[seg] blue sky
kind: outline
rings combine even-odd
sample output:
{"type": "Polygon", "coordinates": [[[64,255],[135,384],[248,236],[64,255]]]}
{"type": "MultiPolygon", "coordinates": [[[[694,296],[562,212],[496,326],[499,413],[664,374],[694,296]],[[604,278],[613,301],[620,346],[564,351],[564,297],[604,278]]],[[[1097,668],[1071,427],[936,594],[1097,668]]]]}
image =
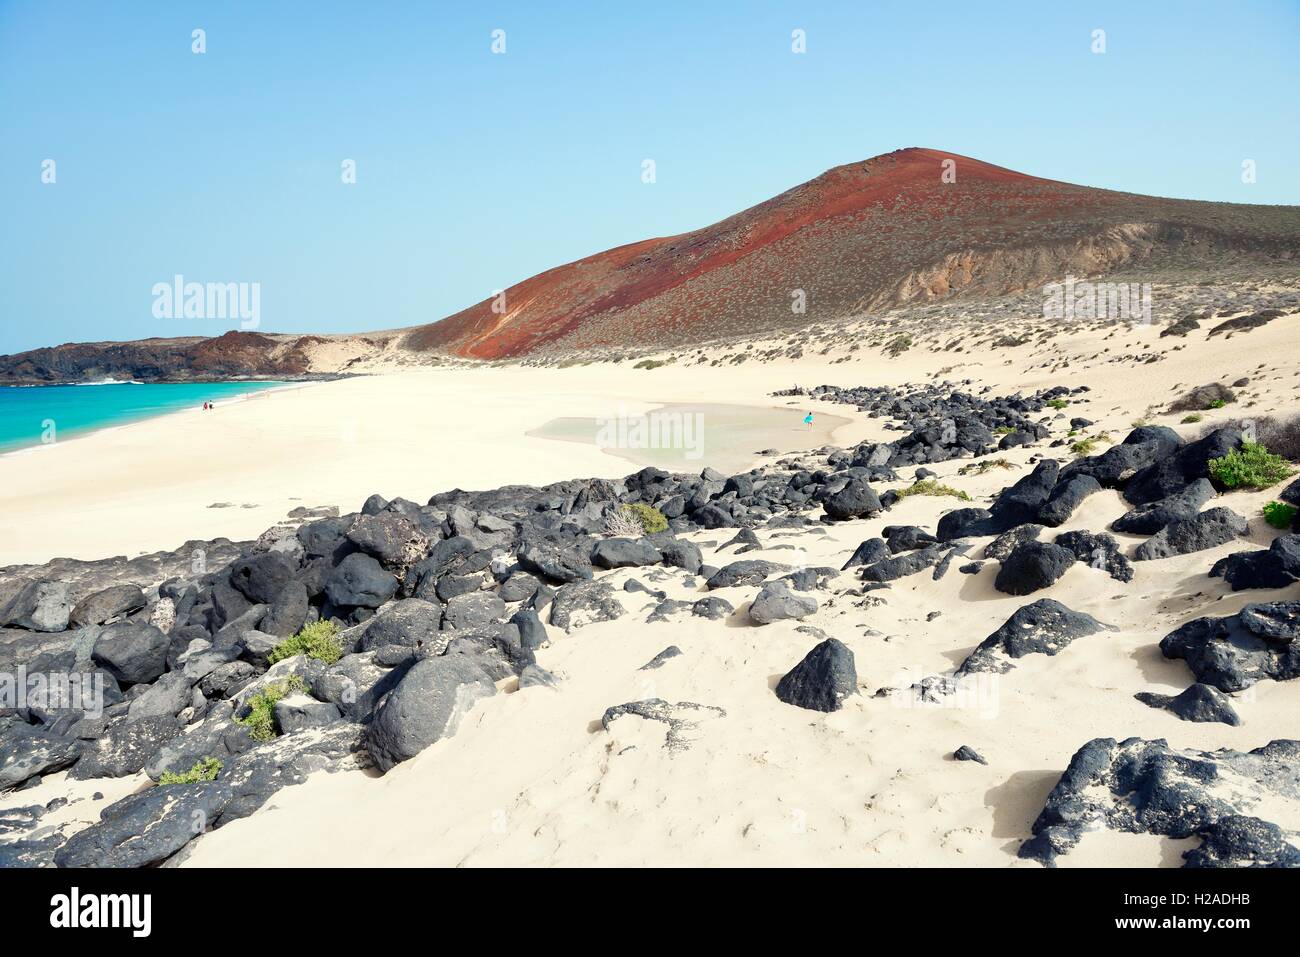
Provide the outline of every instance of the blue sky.
{"type": "Polygon", "coordinates": [[[181,273],[189,281],[260,282],[262,329],[269,331],[364,331],[431,322],[549,267],[619,244],[707,225],[838,165],[910,145],[949,150],[1045,177],[1157,195],[1258,203],[1300,203],[1300,2],[959,3],[955,2],[515,3],[373,2],[91,2],[0,0],[0,353],[71,341],[221,333],[236,322],[154,318],[152,286],[181,273]],[[1257,183],[1241,183],[1241,161],[1256,160],[1257,183]],[[790,34],[805,29],[808,53],[792,54],[790,34]],[[190,52],[193,29],[206,30],[207,53],[190,52]],[[506,30],[506,54],[491,53],[491,32],[506,30]],[[340,182],[345,158],[357,163],[356,185],[340,182]],[[1106,30],[1106,53],[1090,52],[1094,29],[1106,30]],[[56,183],[40,182],[45,159],[56,160],[56,183]],[[656,161],[657,182],[640,181],[645,158],[656,161]]]}

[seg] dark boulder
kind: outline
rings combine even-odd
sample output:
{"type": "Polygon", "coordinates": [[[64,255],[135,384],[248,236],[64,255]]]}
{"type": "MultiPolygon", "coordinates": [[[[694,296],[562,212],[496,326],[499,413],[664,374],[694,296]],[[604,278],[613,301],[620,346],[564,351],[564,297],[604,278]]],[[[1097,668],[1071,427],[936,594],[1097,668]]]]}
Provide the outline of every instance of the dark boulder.
{"type": "Polygon", "coordinates": [[[229,583],[252,603],[267,604],[273,602],[296,573],[297,567],[287,556],[279,552],[267,552],[241,558],[230,564],[229,583]]]}
{"type": "Polygon", "coordinates": [[[143,592],[138,586],[127,584],[111,586],[96,592],[79,601],[72,609],[69,620],[72,625],[78,627],[101,624],[112,619],[125,616],[146,607],[147,601],[143,592]]]}
{"type": "Polygon", "coordinates": [[[348,540],[363,552],[392,567],[411,564],[424,557],[428,550],[428,538],[413,520],[397,512],[386,511],[375,514],[360,516],[346,533],[348,540]]]}
{"type": "Polygon", "coordinates": [[[1002,533],[996,538],[985,546],[983,557],[987,560],[1005,561],[1018,546],[1038,539],[1045,526],[1034,524],[1023,524],[1014,527],[1002,533]]]}
{"type": "Polygon", "coordinates": [[[931,546],[921,550],[887,558],[863,568],[860,574],[863,581],[880,583],[892,581],[915,574],[925,569],[938,565],[945,555],[944,549],[938,546],[931,546]]]}
{"type": "Polygon", "coordinates": [[[366,625],[359,644],[360,651],[370,651],[386,645],[420,648],[437,641],[443,613],[442,607],[436,603],[417,598],[411,598],[391,602],[383,606],[366,625]]]}
{"type": "Polygon", "coordinates": [[[309,606],[309,598],[306,586],[301,581],[289,581],[272,602],[258,626],[258,630],[282,638],[288,638],[300,631],[306,622],[309,606]]]}
{"type": "Polygon", "coordinates": [[[843,488],[827,497],[822,504],[827,517],[837,521],[872,516],[882,509],[880,498],[870,486],[858,479],[851,479],[843,488]]]}
{"type": "Polygon", "coordinates": [[[82,744],[74,738],[50,733],[22,723],[16,723],[6,730],[0,723],[0,792],[16,788],[35,776],[60,771],[74,764],[82,754],[82,744]]]}
{"type": "Polygon", "coordinates": [[[41,632],[58,632],[67,629],[70,614],[73,609],[69,586],[66,582],[37,580],[28,582],[8,601],[0,612],[0,626],[14,627],[41,632]]]}
{"type": "Polygon", "coordinates": [[[764,584],[750,606],[749,613],[751,620],[758,625],[765,625],[780,620],[801,619],[815,612],[819,606],[815,598],[793,594],[785,581],[778,580],[764,584]]]}
{"type": "Polygon", "coordinates": [[[1086,498],[1102,489],[1101,484],[1094,476],[1080,473],[1059,480],[1037,513],[1036,523],[1050,527],[1057,527],[1066,522],[1086,498]]]}
{"type": "Polygon", "coordinates": [[[990,511],[982,508],[968,507],[954,510],[943,515],[937,523],[936,536],[942,543],[961,538],[994,535],[1006,530],[994,518],[990,511]]]}
{"type": "Polygon", "coordinates": [[[1223,577],[1234,591],[1252,588],[1274,589],[1288,587],[1300,579],[1300,534],[1289,534],[1276,537],[1268,550],[1234,553],[1214,564],[1210,572],[1211,577],[1223,577]]]}
{"type": "Polygon", "coordinates": [[[1162,639],[1159,648],[1166,658],[1185,660],[1198,682],[1209,684],[1225,692],[1239,692],[1262,679],[1287,680],[1300,677],[1300,618],[1300,601],[1248,604],[1237,614],[1225,617],[1204,617],[1189,621],[1162,639]]]}
{"type": "Polygon", "coordinates": [[[518,549],[517,558],[521,568],[555,582],[565,583],[591,579],[592,575],[592,567],[585,554],[579,556],[573,548],[565,549],[554,543],[546,541],[527,541],[518,549]]]}
{"type": "Polygon", "coordinates": [[[600,581],[570,583],[557,590],[550,614],[550,623],[567,631],[596,622],[613,620],[624,615],[624,610],[609,582],[600,581]]]}
{"type": "Polygon", "coordinates": [[[1056,655],[1076,639],[1114,628],[1084,613],[1076,612],[1054,599],[1040,599],[1018,609],[994,632],[983,641],[960,666],[958,674],[993,672],[1000,673],[1009,670],[1011,664],[1005,659],[1017,659],[1030,654],[1056,655]]]}
{"type": "Polygon", "coordinates": [[[1118,542],[1110,535],[1103,533],[1096,534],[1086,531],[1072,531],[1057,536],[1054,543],[1074,553],[1076,559],[1099,571],[1104,571],[1117,581],[1127,582],[1132,580],[1134,573],[1132,565],[1120,551],[1118,542]]]}
{"type": "Polygon", "coordinates": [[[1200,439],[1184,446],[1169,456],[1159,460],[1135,474],[1122,490],[1125,499],[1135,505],[1143,505],[1169,497],[1197,479],[1209,478],[1209,463],[1212,459],[1222,457],[1241,446],[1242,432],[1235,428],[1219,428],[1200,439]]]}
{"type": "Polygon", "coordinates": [[[152,682],[167,670],[167,655],[170,643],[168,636],[151,624],[119,622],[107,626],[101,631],[93,646],[92,660],[112,675],[123,688],[135,684],[152,682]]]}
{"type": "Polygon", "coordinates": [[[54,856],[58,867],[135,868],[158,864],[170,857],[211,826],[231,798],[229,786],[219,782],[170,785],[150,789],[123,799],[104,809],[99,822],[73,835],[54,856]]]}
{"type": "Polygon", "coordinates": [[[873,564],[890,556],[890,551],[886,542],[883,538],[878,537],[863,541],[844,564],[841,570],[846,570],[852,567],[873,564]]]}
{"type": "Polygon", "coordinates": [[[788,572],[790,567],[766,560],[752,559],[733,562],[727,565],[708,578],[706,585],[710,590],[725,587],[760,584],[773,574],[788,572]]]}
{"type": "Polygon", "coordinates": [[[1227,697],[1213,686],[1199,682],[1192,685],[1176,696],[1170,696],[1141,691],[1134,696],[1137,700],[1151,707],[1170,711],[1183,720],[1195,722],[1217,722],[1236,726],[1240,724],[1240,718],[1227,697]]]}
{"type": "Polygon", "coordinates": [[[326,580],[325,591],[330,601],[337,606],[352,607],[377,608],[391,598],[397,590],[398,584],[396,577],[382,568],[375,558],[360,552],[348,554],[326,580]]]}
{"type": "Polygon", "coordinates": [[[454,734],[460,721],[479,699],[495,694],[496,688],[490,677],[470,655],[449,654],[415,662],[377,708],[366,738],[367,749],[381,771],[387,771],[397,764],[414,756],[436,741],[454,734]]]}
{"type": "Polygon", "coordinates": [[[844,698],[857,692],[857,679],[854,656],[851,650],[836,638],[829,638],[816,646],[789,672],[780,679],[775,690],[776,696],[783,702],[802,708],[823,712],[832,712],[841,709],[844,698]]]}
{"type": "Polygon", "coordinates": [[[1248,533],[1247,520],[1227,507],[1215,507],[1190,518],[1172,522],[1137,547],[1133,558],[1138,561],[1158,560],[1212,548],[1228,543],[1248,533]]]}
{"type": "Polygon", "coordinates": [[[1051,586],[1077,561],[1075,555],[1060,545],[1038,542],[1030,542],[1016,547],[999,568],[995,581],[997,590],[1014,595],[1026,595],[1051,586]]]}
{"type": "Polygon", "coordinates": [[[599,541],[593,546],[591,554],[591,564],[596,567],[607,569],[647,566],[660,563],[663,557],[660,551],[647,539],[612,538],[599,541]]]}
{"type": "Polygon", "coordinates": [[[1212,483],[1206,478],[1201,478],[1176,491],[1169,496],[1131,510],[1114,521],[1111,526],[1114,531],[1131,534],[1152,535],[1171,523],[1194,517],[1199,513],[1204,504],[1214,497],[1216,493],[1212,483]]]}

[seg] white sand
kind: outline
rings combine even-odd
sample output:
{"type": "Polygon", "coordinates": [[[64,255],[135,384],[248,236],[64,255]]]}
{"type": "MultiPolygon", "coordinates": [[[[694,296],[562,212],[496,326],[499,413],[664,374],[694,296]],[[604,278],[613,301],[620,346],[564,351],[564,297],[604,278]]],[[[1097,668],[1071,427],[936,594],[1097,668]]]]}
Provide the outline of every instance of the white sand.
{"type": "MultiPolygon", "coordinates": [[[[1295,596],[1284,591],[1233,593],[1205,574],[1213,560],[1249,543],[1137,566],[1129,585],[1079,564],[1046,594],[1121,629],[1078,640],[1056,657],[1028,656],[964,710],[908,708],[872,692],[953,666],[1025,601],[993,590],[994,562],[976,576],[918,574],[867,600],[846,593],[857,581],[846,573],[808,621],[847,643],[855,654],[862,692],[832,716],[787,707],[770,689],[817,641],[788,622],[752,628],[744,613],[753,588],[721,590],[740,611],[726,624],[680,616],[668,624],[644,624],[653,599],[619,592],[629,615],[564,634],[555,629],[538,662],[563,678],[558,688],[503,693],[476,705],[455,735],[381,777],[354,771],[320,775],[276,795],[268,807],[197,841],[188,866],[497,864],[1014,865],[1017,848],[1071,755],[1093,736],[1165,738],[1174,746],[1247,750],[1279,737],[1300,737],[1300,683],[1264,683],[1235,700],[1243,726],[1187,723],[1134,701],[1135,691],[1178,692],[1192,680],[1184,663],[1163,660],[1155,644],[1191,616],[1231,614],[1247,602],[1295,596]],[[687,751],[663,750],[663,726],[625,717],[603,732],[598,721],[608,706],[653,696],[722,707],[727,716],[701,722],[687,751]],[[670,643],[685,652],[654,672],[636,670],[670,643]],[[962,743],[984,754],[990,766],[950,760],[962,743]]],[[[254,536],[296,504],[354,507],[372,490],[422,501],[435,491],[631,471],[624,463],[593,448],[521,436],[552,417],[601,415],[600,405],[684,401],[771,404],[769,390],[794,385],[920,382],[943,365],[969,362],[947,375],[995,385],[994,394],[1060,384],[1092,386],[1088,399],[1063,413],[1088,417],[1120,439],[1144,409],[1194,385],[1252,376],[1240,406],[1206,414],[1207,423],[1250,411],[1297,411],[1300,323],[1281,321],[1230,340],[1196,341],[1153,366],[1109,362],[1116,355],[1172,346],[1151,328],[1105,340],[1109,355],[1056,372],[1031,367],[1054,355],[1092,354],[1104,346],[1097,332],[979,358],[919,353],[830,365],[814,360],[719,368],[619,368],[433,370],[338,382],[257,400],[195,420],[172,417],[46,450],[41,468],[16,456],[0,459],[0,545],[5,561],[174,547],[185,536],[254,536]],[[257,502],[257,509],[206,509],[211,501],[257,502]]],[[[839,567],[857,544],[887,524],[932,524],[955,501],[912,497],[875,521],[840,523],[825,536],[759,531],[766,550],[743,556],[839,567]]],[[[1086,836],[1069,864],[1178,864],[1183,844],[1102,834],[1086,836]]],[[[1020,475],[1030,454],[1069,452],[1040,448],[1006,453],[1021,468],[958,478],[958,461],[934,469],[981,502],[1020,475]]],[[[1065,527],[1099,531],[1125,508],[1114,492],[1092,496],[1065,527]]],[[[1268,541],[1257,514],[1268,493],[1239,493],[1218,500],[1252,519],[1256,542],[1268,541]]],[[[887,432],[844,405],[823,410],[858,420],[835,435],[839,445],[887,432]]],[[[635,576],[684,599],[683,575],[641,571],[635,576]]],[[[722,544],[735,532],[722,530],[693,537],[722,544]]],[[[45,784],[22,803],[51,796],[45,784]]],[[[710,564],[733,560],[705,549],[710,564]]]]}

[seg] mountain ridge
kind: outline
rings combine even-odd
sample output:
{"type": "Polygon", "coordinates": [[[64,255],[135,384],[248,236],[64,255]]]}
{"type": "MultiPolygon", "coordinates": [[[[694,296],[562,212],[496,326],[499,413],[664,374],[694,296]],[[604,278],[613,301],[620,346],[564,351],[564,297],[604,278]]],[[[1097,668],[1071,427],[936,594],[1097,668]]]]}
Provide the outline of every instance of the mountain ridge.
{"type": "Polygon", "coordinates": [[[911,147],[835,168],[709,226],[614,247],[543,271],[439,321],[407,328],[345,337],[231,331],[213,338],[148,339],[134,342],[69,344],[0,357],[0,382],[69,382],[114,375],[161,381],[238,376],[293,376],[340,371],[359,357],[385,352],[489,361],[607,349],[652,351],[770,332],[781,332],[910,304],[1016,292],[1070,275],[1097,276],[1136,264],[1193,261],[1204,268],[1229,253],[1276,265],[1300,259],[1300,207],[1247,205],[1161,198],[1048,180],[957,154],[921,147],[911,147]]]}

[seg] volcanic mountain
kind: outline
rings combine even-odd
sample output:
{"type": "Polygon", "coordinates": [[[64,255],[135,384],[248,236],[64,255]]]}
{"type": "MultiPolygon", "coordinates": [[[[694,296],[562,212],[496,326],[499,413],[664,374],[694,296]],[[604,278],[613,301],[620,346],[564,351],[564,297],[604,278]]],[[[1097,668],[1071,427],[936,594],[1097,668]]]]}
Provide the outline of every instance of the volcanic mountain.
{"type": "Polygon", "coordinates": [[[671,347],[795,327],[917,301],[1009,293],[1072,274],[1089,277],[1164,253],[1207,257],[1226,249],[1281,260],[1300,257],[1300,209],[1165,199],[1084,187],[1037,178],[965,157],[929,149],[911,148],[840,167],[720,222],[695,231],[618,247],[534,276],[506,290],[503,304],[490,298],[441,321],[407,331],[399,341],[404,348],[491,359],[596,348],[671,347]]]}
{"type": "Polygon", "coordinates": [[[1148,197],[1045,180],[950,153],[912,147],[838,168],[711,226],[683,234],[621,246],[541,273],[441,321],[412,328],[350,336],[290,336],[233,330],[219,337],[71,344],[0,357],[0,382],[45,383],[114,377],[161,381],[240,376],[282,377],[337,372],[369,357],[408,353],[494,359],[606,349],[635,351],[674,348],[802,327],[942,298],[1002,295],[1073,275],[1085,278],[1131,268],[1189,267],[1212,279],[1227,262],[1289,268],[1300,256],[1300,207],[1229,204],[1148,197]]]}

